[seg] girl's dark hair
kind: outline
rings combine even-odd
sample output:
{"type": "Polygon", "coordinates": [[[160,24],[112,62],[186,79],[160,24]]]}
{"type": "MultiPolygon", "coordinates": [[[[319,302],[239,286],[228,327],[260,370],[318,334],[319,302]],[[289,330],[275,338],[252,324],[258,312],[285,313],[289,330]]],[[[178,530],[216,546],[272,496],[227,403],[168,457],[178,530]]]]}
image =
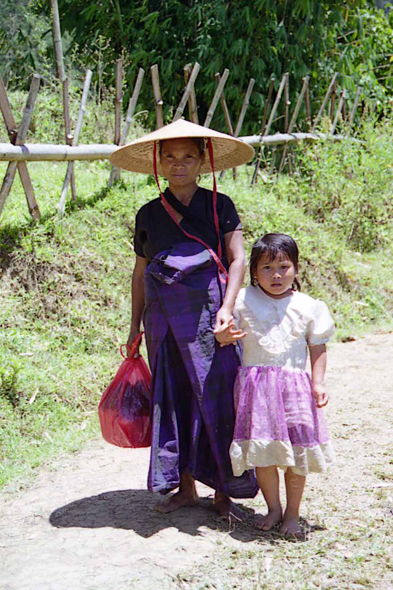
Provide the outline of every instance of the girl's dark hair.
{"type": "MultiPolygon", "coordinates": [[[[296,274],[298,271],[298,248],[294,239],[286,234],[276,233],[269,233],[258,239],[253,245],[250,260],[249,269],[250,273],[251,285],[256,286],[259,284],[255,277],[255,273],[259,260],[263,257],[269,262],[273,261],[279,254],[283,255],[293,263],[296,274]]],[[[301,290],[299,281],[295,278],[293,284],[293,288],[299,291],[301,290]]]]}
{"type": "MultiPolygon", "coordinates": [[[[198,149],[200,155],[202,156],[205,152],[206,147],[205,144],[205,139],[201,137],[191,137],[187,139],[189,139],[195,144],[198,149]]],[[[163,144],[165,140],[160,140],[159,143],[159,155],[161,158],[163,144]]]]}

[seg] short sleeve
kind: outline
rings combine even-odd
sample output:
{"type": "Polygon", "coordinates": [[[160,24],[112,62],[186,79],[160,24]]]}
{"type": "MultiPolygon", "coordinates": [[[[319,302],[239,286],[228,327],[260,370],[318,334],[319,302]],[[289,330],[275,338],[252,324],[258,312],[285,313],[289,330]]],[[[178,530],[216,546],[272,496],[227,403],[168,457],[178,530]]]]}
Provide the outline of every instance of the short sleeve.
{"type": "Polygon", "coordinates": [[[328,341],[334,332],[335,326],[329,311],[325,303],[319,300],[315,300],[315,304],[312,318],[310,322],[307,334],[307,341],[310,346],[314,346],[324,344],[328,341]]]}
{"type": "Polygon", "coordinates": [[[222,194],[220,195],[222,202],[219,213],[219,220],[220,228],[223,234],[225,234],[237,230],[242,229],[241,221],[237,212],[234,204],[230,198],[226,195],[222,194]]]}
{"type": "Polygon", "coordinates": [[[134,250],[137,255],[141,257],[145,258],[145,255],[143,247],[147,237],[146,232],[143,228],[140,211],[136,216],[135,232],[134,237],[134,250]]]}

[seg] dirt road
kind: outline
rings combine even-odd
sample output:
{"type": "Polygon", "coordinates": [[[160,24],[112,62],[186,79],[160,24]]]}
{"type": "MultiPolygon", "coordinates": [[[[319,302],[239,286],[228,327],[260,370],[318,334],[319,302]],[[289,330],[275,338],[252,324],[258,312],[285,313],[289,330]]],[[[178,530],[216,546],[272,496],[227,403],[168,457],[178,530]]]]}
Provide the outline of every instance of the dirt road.
{"type": "MultiPolygon", "coordinates": [[[[238,548],[260,546],[263,534],[246,525],[230,525],[210,511],[208,497],[212,491],[200,485],[201,506],[181,510],[169,515],[162,515],[153,510],[157,499],[145,490],[149,449],[135,450],[118,449],[98,440],[92,442],[81,452],[72,456],[62,457],[48,468],[43,469],[27,490],[17,493],[5,490],[1,496],[0,535],[0,590],[140,590],[188,588],[177,575],[185,570],[194,571],[212,561],[216,553],[227,547],[238,548]]],[[[392,456],[393,334],[377,334],[358,341],[330,345],[329,352],[328,387],[332,397],[326,413],[337,456],[337,465],[328,476],[310,476],[302,511],[309,524],[322,524],[329,530],[363,522],[365,512],[375,515],[386,508],[386,497],[383,506],[376,501],[372,491],[392,484],[393,476],[392,456]]],[[[250,511],[263,509],[263,500],[259,497],[243,503],[250,511]]],[[[315,535],[325,534],[316,530],[315,535]]]]}

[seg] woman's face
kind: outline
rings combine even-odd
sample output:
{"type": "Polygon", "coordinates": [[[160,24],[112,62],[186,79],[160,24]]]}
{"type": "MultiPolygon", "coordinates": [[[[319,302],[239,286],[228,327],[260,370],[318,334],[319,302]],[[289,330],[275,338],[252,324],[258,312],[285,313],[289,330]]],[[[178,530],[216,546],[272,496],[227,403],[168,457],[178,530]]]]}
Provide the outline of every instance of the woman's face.
{"type": "Polygon", "coordinates": [[[195,143],[189,138],[180,138],[178,139],[166,140],[162,143],[160,161],[163,175],[169,182],[169,187],[178,188],[184,188],[188,187],[192,188],[196,186],[196,180],[205,161],[205,156],[200,154],[199,150],[195,143]]]}

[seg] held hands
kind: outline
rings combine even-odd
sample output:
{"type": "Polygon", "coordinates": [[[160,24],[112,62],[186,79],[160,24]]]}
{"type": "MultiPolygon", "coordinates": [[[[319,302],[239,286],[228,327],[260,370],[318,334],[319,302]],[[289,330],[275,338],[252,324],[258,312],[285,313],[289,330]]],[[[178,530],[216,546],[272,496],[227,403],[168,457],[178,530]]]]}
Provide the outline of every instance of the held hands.
{"type": "Polygon", "coordinates": [[[320,408],[326,406],[329,400],[329,395],[326,391],[325,385],[322,383],[313,383],[312,386],[312,394],[316,402],[317,407],[320,408]]]}
{"type": "Polygon", "coordinates": [[[231,344],[235,344],[237,340],[244,338],[247,334],[241,330],[237,329],[234,322],[232,314],[227,310],[222,308],[217,312],[216,322],[214,330],[214,334],[216,339],[220,344],[221,347],[231,344]]]}

